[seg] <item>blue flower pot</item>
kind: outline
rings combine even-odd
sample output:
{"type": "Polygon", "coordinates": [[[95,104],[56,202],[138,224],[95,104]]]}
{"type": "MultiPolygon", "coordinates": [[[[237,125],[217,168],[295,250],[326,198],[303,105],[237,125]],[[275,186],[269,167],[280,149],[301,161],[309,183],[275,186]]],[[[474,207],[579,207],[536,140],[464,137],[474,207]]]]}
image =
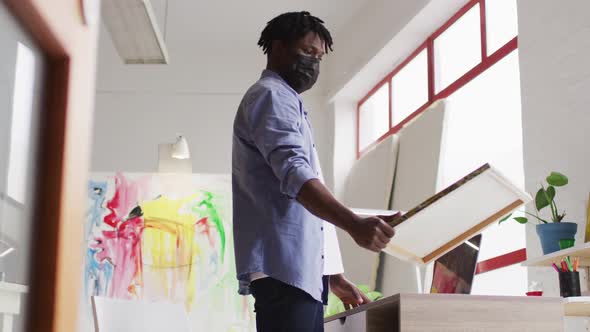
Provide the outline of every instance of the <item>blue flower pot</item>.
{"type": "Polygon", "coordinates": [[[574,239],[577,231],[577,224],[569,222],[553,222],[555,223],[540,224],[536,226],[536,231],[539,236],[543,252],[543,254],[549,254],[560,250],[559,243],[560,239],[574,239]]]}

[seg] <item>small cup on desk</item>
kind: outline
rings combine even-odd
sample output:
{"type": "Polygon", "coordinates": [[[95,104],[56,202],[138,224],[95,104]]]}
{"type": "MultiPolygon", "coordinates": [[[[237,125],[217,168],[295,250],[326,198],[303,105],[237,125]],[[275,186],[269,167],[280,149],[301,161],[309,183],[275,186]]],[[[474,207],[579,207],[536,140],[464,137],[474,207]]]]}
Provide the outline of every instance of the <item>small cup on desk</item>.
{"type": "Polygon", "coordinates": [[[581,290],[580,285],[579,272],[571,272],[569,271],[565,272],[561,271],[563,272],[559,272],[559,277],[560,293],[561,297],[566,297],[581,296],[581,290]]]}
{"type": "Polygon", "coordinates": [[[543,292],[543,283],[538,281],[531,281],[529,285],[528,292],[525,294],[528,296],[542,296],[543,292]]]}

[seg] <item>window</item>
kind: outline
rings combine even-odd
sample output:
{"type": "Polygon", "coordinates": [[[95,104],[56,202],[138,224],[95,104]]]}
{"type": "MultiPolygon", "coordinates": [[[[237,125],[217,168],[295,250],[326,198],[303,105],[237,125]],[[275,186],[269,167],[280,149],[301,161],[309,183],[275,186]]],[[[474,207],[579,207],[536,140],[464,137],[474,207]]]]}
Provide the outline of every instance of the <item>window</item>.
{"type": "Polygon", "coordinates": [[[516,37],[518,32],[517,11],[517,5],[516,0],[486,0],[485,5],[485,11],[487,34],[487,54],[491,55],[515,37],[516,37]]]}
{"type": "Polygon", "coordinates": [[[25,198],[27,187],[27,176],[29,171],[30,137],[34,96],[35,68],[35,56],[32,50],[18,42],[16,69],[14,86],[12,116],[10,133],[10,146],[9,150],[7,184],[6,191],[8,196],[20,203],[25,203],[25,198]]]}
{"type": "MultiPolygon", "coordinates": [[[[519,70],[517,43],[517,23],[516,0],[471,0],[383,80],[391,84],[390,100],[384,100],[386,88],[379,86],[362,99],[367,102],[359,104],[358,153],[359,157],[380,139],[396,133],[411,119],[439,99],[447,98],[447,127],[449,134],[445,135],[445,154],[440,158],[438,190],[443,189],[485,162],[490,162],[516,184],[524,188],[524,178],[519,70]],[[391,127],[387,132],[384,126],[388,119],[384,114],[388,101],[391,105],[391,127]]],[[[525,228],[517,223],[491,226],[483,234],[479,257],[478,274],[474,281],[473,294],[486,294],[523,295],[526,291],[527,270],[523,267],[514,265],[525,260],[525,228]],[[498,280],[512,280],[509,284],[499,288],[498,280]]]]}
{"type": "Polygon", "coordinates": [[[357,153],[359,157],[386,134],[390,135],[396,133],[413,116],[425,109],[437,99],[446,98],[478,76],[517,48],[517,23],[516,0],[471,0],[457,13],[396,68],[359,103],[358,111],[357,153]],[[390,120],[386,116],[385,87],[389,81],[391,88],[390,102],[391,108],[390,120]],[[390,121],[392,128],[386,130],[384,125],[390,121]]]}
{"type": "Polygon", "coordinates": [[[376,141],[382,136],[388,132],[389,128],[389,85],[387,82],[377,89],[376,92],[366,99],[359,107],[359,132],[363,134],[359,136],[359,145],[364,149],[376,141]]]}
{"type": "Polygon", "coordinates": [[[434,41],[434,58],[435,80],[436,92],[440,92],[454,82],[471,69],[481,62],[481,45],[480,14],[479,5],[476,5],[468,11],[439,36],[434,41]]]}
{"type": "Polygon", "coordinates": [[[396,74],[392,80],[392,118],[394,127],[405,119],[421,106],[428,102],[428,74],[427,53],[426,49],[422,51],[396,74]]]}

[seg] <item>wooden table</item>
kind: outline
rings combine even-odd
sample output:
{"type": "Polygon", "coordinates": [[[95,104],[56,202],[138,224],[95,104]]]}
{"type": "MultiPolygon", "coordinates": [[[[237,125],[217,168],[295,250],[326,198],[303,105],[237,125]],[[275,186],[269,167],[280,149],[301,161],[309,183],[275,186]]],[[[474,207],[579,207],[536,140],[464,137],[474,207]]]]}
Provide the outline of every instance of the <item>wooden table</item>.
{"type": "Polygon", "coordinates": [[[0,312],[3,316],[2,332],[12,332],[13,328],[13,319],[15,315],[19,315],[21,311],[21,298],[23,294],[27,293],[28,287],[23,285],[3,282],[0,282],[0,312]]]}
{"type": "Polygon", "coordinates": [[[562,332],[564,327],[564,307],[562,298],[525,297],[461,295],[447,294],[398,294],[325,319],[325,332],[359,332],[363,331],[376,332],[392,331],[415,332],[435,331],[439,332],[464,331],[474,332],[478,331],[527,332],[562,332]]]}

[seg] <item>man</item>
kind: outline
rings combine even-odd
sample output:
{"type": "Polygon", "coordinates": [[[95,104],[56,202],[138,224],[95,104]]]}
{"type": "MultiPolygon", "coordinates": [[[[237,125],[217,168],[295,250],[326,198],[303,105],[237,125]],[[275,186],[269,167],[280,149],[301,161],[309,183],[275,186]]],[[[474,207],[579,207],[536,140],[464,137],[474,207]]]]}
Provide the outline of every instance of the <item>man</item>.
{"type": "Polygon", "coordinates": [[[327,298],[328,284],[334,294],[343,301],[347,309],[370,301],[356,287],[343,276],[334,225],[343,228],[361,247],[377,252],[384,248],[394,234],[394,229],[378,217],[362,219],[338,202],[324,185],[310,125],[300,94],[311,88],[318,78],[320,63],[325,53],[332,49],[332,38],[322,21],[306,12],[293,12],[280,15],[269,22],[263,31],[258,44],[267,56],[267,67],[262,76],[246,93],[239,107],[234,123],[232,176],[233,182],[234,239],[237,270],[242,294],[253,293],[258,331],[323,331],[323,303],[327,298]]]}

